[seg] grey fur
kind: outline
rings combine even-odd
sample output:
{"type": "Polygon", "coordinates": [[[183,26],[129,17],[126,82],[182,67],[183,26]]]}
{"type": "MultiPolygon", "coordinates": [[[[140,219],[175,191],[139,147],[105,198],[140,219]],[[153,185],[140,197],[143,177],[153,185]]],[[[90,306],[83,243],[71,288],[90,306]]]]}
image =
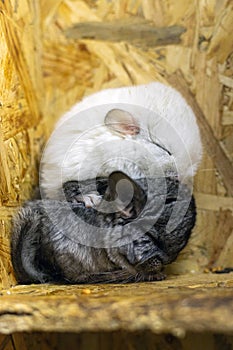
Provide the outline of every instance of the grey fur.
{"type": "MultiPolygon", "coordinates": [[[[134,195],[127,209],[128,216],[123,215],[123,211],[116,206],[115,212],[107,213],[96,208],[86,208],[84,204],[75,199],[79,193],[79,184],[74,181],[64,184],[64,191],[68,201],[44,200],[38,200],[27,202],[14,219],[11,247],[12,260],[17,280],[21,283],[93,283],[121,283],[164,279],[163,266],[172,262],[187,243],[195,221],[196,212],[194,199],[186,185],[181,185],[175,176],[170,176],[165,179],[150,179],[150,194],[148,188],[148,179],[130,180],[134,187],[134,195]],[[94,233],[101,229],[105,230],[106,234],[99,245],[91,246],[89,234],[86,229],[87,225],[93,228],[94,233]],[[173,217],[173,230],[167,230],[168,223],[177,202],[181,208],[187,206],[184,215],[173,217]],[[165,180],[166,186],[166,191],[161,189],[165,180]],[[158,208],[158,202],[164,203],[158,208]]],[[[114,199],[115,192],[109,179],[97,179],[97,188],[104,201],[114,199]]],[[[90,180],[82,183],[82,188],[89,192],[94,182],[90,180]]]]}

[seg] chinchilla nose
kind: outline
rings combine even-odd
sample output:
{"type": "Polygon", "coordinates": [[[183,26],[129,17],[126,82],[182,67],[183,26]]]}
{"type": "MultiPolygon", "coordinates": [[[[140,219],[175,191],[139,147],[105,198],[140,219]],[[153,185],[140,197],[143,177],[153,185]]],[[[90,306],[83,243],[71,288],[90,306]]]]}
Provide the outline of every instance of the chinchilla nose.
{"type": "Polygon", "coordinates": [[[161,259],[157,256],[154,256],[150,258],[141,263],[137,264],[136,269],[139,271],[145,271],[149,272],[150,271],[154,271],[161,268],[163,265],[163,263],[161,259]]]}

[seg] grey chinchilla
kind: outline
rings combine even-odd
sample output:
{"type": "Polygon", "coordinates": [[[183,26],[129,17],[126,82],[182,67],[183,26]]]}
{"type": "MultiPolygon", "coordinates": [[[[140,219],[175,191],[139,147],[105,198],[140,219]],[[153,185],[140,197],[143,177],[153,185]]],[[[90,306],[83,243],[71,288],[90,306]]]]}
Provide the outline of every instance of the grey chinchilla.
{"type": "Polygon", "coordinates": [[[11,254],[16,277],[18,282],[23,284],[36,283],[119,283],[160,280],[165,278],[163,267],[176,259],[179,253],[187,243],[192,229],[195,223],[196,212],[194,199],[187,186],[179,183],[177,176],[171,174],[163,178],[142,178],[134,180],[122,172],[116,171],[107,178],[100,178],[78,182],[74,181],[65,182],[63,188],[67,200],[37,200],[26,202],[14,219],[11,246],[11,254]],[[88,205],[88,194],[93,192],[95,186],[97,200],[88,205]],[[99,230],[105,234],[98,235],[99,230]]]}

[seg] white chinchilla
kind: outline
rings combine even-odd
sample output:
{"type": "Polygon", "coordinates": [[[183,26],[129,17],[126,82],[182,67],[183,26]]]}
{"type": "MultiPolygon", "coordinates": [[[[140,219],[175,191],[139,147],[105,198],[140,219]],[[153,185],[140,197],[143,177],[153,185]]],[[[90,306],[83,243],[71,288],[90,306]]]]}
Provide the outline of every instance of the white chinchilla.
{"type": "Polygon", "coordinates": [[[60,119],[46,147],[41,161],[40,182],[42,196],[52,199],[61,199],[61,189],[64,183],[70,180],[84,180],[101,176],[108,176],[113,171],[122,171],[133,179],[145,176],[157,175],[162,172],[173,171],[175,167],[179,177],[179,181],[188,183],[195,173],[200,162],[202,153],[202,146],[199,131],[194,113],[181,95],[174,89],[158,82],[154,82],[149,84],[122,88],[104,90],[87,97],[77,104],[60,119]]]}

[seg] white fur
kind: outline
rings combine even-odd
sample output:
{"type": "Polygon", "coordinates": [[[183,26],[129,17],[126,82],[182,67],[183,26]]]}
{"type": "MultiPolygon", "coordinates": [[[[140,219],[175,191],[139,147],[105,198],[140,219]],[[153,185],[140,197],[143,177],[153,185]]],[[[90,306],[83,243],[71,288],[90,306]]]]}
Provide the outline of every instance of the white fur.
{"type": "Polygon", "coordinates": [[[186,181],[192,178],[196,171],[202,155],[201,139],[195,117],[191,109],[181,95],[175,90],[160,83],[156,82],[145,85],[104,90],[87,97],[76,105],[60,119],[45,149],[41,164],[41,187],[47,198],[59,198],[59,189],[66,180],[78,180],[92,178],[97,175],[107,175],[114,170],[123,170],[130,176],[139,177],[143,174],[156,175],[160,172],[174,167],[174,160],[178,169],[181,181],[186,181]],[[133,114],[139,122],[141,130],[140,134],[132,137],[115,134],[104,125],[104,119],[107,112],[114,108],[121,108],[133,114]],[[172,153],[172,157],[155,145],[152,141],[156,142],[162,145],[172,153]]]}

